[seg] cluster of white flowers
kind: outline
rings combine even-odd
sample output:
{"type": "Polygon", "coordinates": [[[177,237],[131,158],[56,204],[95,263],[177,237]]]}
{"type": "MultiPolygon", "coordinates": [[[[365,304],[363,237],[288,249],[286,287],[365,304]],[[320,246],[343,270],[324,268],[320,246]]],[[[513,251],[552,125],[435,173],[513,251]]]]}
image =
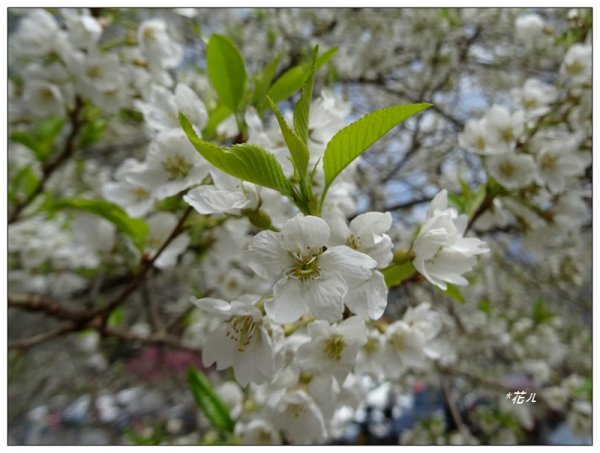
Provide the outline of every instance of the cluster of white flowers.
{"type": "MultiPolygon", "coordinates": [[[[86,161],[82,171],[73,160],[57,170],[43,190],[63,197],[101,197],[119,206],[134,220],[142,219],[149,229],[142,246],[121,242],[113,223],[75,210],[44,217],[41,196],[9,228],[10,291],[67,296],[90,288],[90,278],[101,266],[132,270],[126,260],[141,262],[153,257],[158,277],[180,272],[190,284],[182,291],[195,307],[182,334],[184,346],[201,350],[204,367],[231,371],[236,382],[226,382],[217,389],[235,423],[235,437],[243,444],[322,443],[339,433],[339,427],[364,406],[368,390],[387,382],[405,392],[417,377],[431,383],[443,367],[458,364],[468,370],[470,352],[486,360],[501,351],[539,387],[551,410],[571,411],[567,421],[574,429],[586,431],[591,406],[585,398],[568,399],[584,385],[579,374],[557,382],[550,371],[572,360],[560,336],[560,316],[545,324],[505,301],[526,300],[519,284],[511,285],[509,264],[492,277],[494,269],[476,270],[478,259],[492,250],[524,246],[529,251],[553,250],[553,255],[539,253],[547,272],[580,285],[585,266],[577,257],[588,244],[577,234],[588,219],[588,192],[581,183],[591,163],[591,45],[588,40],[560,50],[554,78],[525,78],[476,118],[467,119],[457,141],[471,162],[481,158],[482,165],[474,165],[475,180],[487,176],[478,212],[448,205],[457,189],[441,189],[430,202],[424,220],[412,236],[399,212],[383,203],[367,213],[359,180],[379,185],[380,177],[358,157],[335,179],[318,209],[301,212],[291,199],[272,189],[237,179],[216,168],[200,155],[178,123],[183,113],[198,136],[227,145],[242,140],[268,150],[294,185],[299,177],[276,118],[246,104],[208,133],[217,97],[204,74],[179,72],[185,48],[171,21],[148,17],[115,42],[105,31],[108,25],[85,10],[63,9],[54,14],[39,9],[24,12],[8,42],[15,82],[9,82],[10,130],[21,131],[53,115],[67,120],[57,143],[62,143],[80,120],[88,127],[96,114],[108,120],[107,136],[118,136],[127,128],[116,119],[119,115],[144,116],[140,128],[145,156],[128,152],[116,169],[86,161]],[[410,285],[410,298],[390,291],[389,278],[398,267],[423,285],[410,285]],[[517,246],[488,234],[484,241],[471,235],[475,232],[523,227],[525,234],[517,246]],[[448,297],[477,278],[486,282],[458,293],[463,302],[448,310],[431,296],[445,290],[448,297]],[[186,223],[177,226],[185,207],[186,223]],[[403,241],[408,248],[394,250],[403,241]]],[[[378,84],[380,74],[394,69],[398,50],[381,39],[382,33],[405,36],[406,56],[419,55],[420,62],[407,61],[405,82],[391,81],[385,89],[423,93],[421,75],[434,87],[445,72],[479,50],[471,48],[465,58],[453,43],[465,44],[465,29],[452,24],[466,19],[476,30],[501,19],[516,31],[511,37],[531,58],[555,38],[551,23],[538,14],[473,15],[472,10],[444,11],[413,10],[402,20],[368,17],[364,21],[379,28],[367,34],[346,20],[342,31],[362,34],[351,47],[341,47],[336,77],[355,77],[378,84]]],[[[322,192],[325,185],[324,156],[327,144],[348,122],[352,106],[337,90],[322,89],[311,103],[306,135],[313,193],[322,192]]],[[[48,162],[20,144],[11,143],[9,157],[12,179],[40,179],[48,162]]],[[[417,150],[436,141],[418,134],[443,128],[430,110],[422,123],[411,123],[417,150]]],[[[500,400],[498,405],[527,429],[534,423],[531,408],[515,408],[500,400]]],[[[273,25],[303,31],[297,18],[309,12],[283,10],[273,25]]],[[[404,440],[443,438],[436,425],[428,435],[417,430],[405,433],[404,440]]],[[[408,185],[410,194],[449,186],[431,178],[420,187],[408,185]]],[[[313,22],[326,29],[337,17],[326,10],[313,22]]],[[[138,322],[130,330],[143,338],[151,334],[150,325],[138,322]]],[[[245,39],[244,49],[262,53],[262,40],[245,39]]],[[[28,188],[24,182],[11,197],[23,201],[28,188]]],[[[408,166],[430,169],[428,161],[414,159],[408,166]]],[[[456,149],[455,133],[439,141],[456,149]]],[[[284,120],[295,125],[292,111],[285,110],[284,120]]],[[[391,156],[375,156],[388,166],[391,156]]],[[[458,442],[475,442],[468,436],[454,439],[458,442]]],[[[233,25],[243,37],[249,30],[233,25]]],[[[199,12],[180,11],[186,18],[199,12]]],[[[585,347],[583,334],[575,339],[585,347]]],[[[497,435],[510,437],[506,428],[497,435]]]]}

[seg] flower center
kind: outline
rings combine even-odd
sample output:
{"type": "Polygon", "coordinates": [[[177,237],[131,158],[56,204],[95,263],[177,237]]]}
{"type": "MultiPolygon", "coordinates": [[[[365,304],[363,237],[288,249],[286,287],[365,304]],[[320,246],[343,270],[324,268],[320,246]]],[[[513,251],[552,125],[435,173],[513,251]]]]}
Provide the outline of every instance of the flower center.
{"type": "Polygon", "coordinates": [[[567,71],[571,74],[579,74],[583,69],[583,65],[578,61],[574,61],[573,63],[566,65],[566,67],[567,71]]]}
{"type": "Polygon", "coordinates": [[[168,173],[171,180],[176,179],[181,179],[186,177],[189,173],[193,166],[190,162],[178,154],[166,157],[163,162],[163,166],[166,172],[168,173]]]}
{"type": "Polygon", "coordinates": [[[156,33],[156,29],[153,27],[146,27],[143,32],[143,40],[149,43],[155,42],[157,40],[156,33]]]}
{"type": "Polygon", "coordinates": [[[98,66],[91,66],[86,69],[86,74],[88,77],[92,79],[96,79],[100,77],[102,71],[101,70],[98,66]]]}
{"type": "Polygon", "coordinates": [[[131,193],[135,198],[135,199],[139,201],[147,199],[149,195],[149,192],[144,188],[140,186],[137,186],[131,189],[131,193]]]}
{"type": "Polygon", "coordinates": [[[529,110],[538,107],[538,102],[536,98],[525,98],[522,103],[524,108],[527,110],[529,110]]]}
{"type": "Polygon", "coordinates": [[[477,149],[481,150],[485,149],[486,145],[486,141],[485,137],[481,136],[477,136],[474,141],[474,147],[477,149]]]}
{"type": "Polygon", "coordinates": [[[404,334],[400,332],[396,332],[390,336],[389,341],[390,346],[395,350],[400,351],[403,349],[404,341],[404,334]]]}
{"type": "Polygon", "coordinates": [[[244,352],[245,348],[250,344],[257,330],[257,325],[252,316],[238,316],[232,318],[229,322],[226,331],[226,336],[234,341],[238,344],[238,352],[244,352]]]}
{"type": "Polygon", "coordinates": [[[40,92],[40,97],[44,103],[49,103],[54,101],[54,94],[52,90],[48,88],[44,87],[40,92]]]}
{"type": "Polygon", "coordinates": [[[504,177],[509,178],[513,177],[515,170],[514,166],[509,162],[502,162],[499,167],[500,172],[504,177]]]}
{"type": "Polygon", "coordinates": [[[379,350],[379,345],[377,339],[372,337],[369,337],[366,344],[362,347],[368,355],[372,355],[375,353],[379,350]]]}
{"type": "Polygon", "coordinates": [[[292,270],[292,275],[299,280],[304,282],[310,280],[316,279],[320,277],[320,270],[318,266],[318,256],[313,256],[297,258],[297,264],[292,270]]]}
{"type": "Polygon", "coordinates": [[[360,247],[360,237],[356,236],[355,234],[351,233],[346,242],[346,245],[351,248],[357,251],[360,247]]]}
{"type": "Polygon", "coordinates": [[[329,358],[337,362],[341,361],[341,355],[345,347],[345,343],[341,335],[333,335],[324,342],[323,349],[324,354],[329,358]]]}
{"type": "Polygon", "coordinates": [[[551,170],[555,169],[557,165],[558,157],[555,155],[549,154],[545,154],[542,158],[540,163],[543,169],[547,170],[551,170]]]}
{"type": "Polygon", "coordinates": [[[305,409],[305,405],[303,404],[295,403],[287,406],[286,411],[295,417],[299,417],[304,410],[305,409]]]}
{"type": "Polygon", "coordinates": [[[513,132],[511,128],[507,128],[503,130],[502,130],[501,134],[504,141],[509,142],[513,140],[513,132]]]}

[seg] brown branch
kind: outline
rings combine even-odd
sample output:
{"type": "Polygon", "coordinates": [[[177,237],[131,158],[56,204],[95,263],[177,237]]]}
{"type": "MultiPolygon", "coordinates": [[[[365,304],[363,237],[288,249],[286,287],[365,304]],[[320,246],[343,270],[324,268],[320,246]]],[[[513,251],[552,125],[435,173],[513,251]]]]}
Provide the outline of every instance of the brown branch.
{"type": "Polygon", "coordinates": [[[54,172],[73,155],[76,149],[76,140],[83,122],[80,117],[80,113],[83,106],[83,100],[77,95],[73,110],[69,113],[69,117],[71,125],[71,130],[68,135],[62,152],[54,161],[47,163],[42,167],[42,175],[40,180],[34,190],[21,202],[16,204],[8,220],[8,225],[18,220],[20,215],[24,209],[32,203],[43,191],[47,182],[54,172]]]}
{"type": "Polygon", "coordinates": [[[450,411],[452,418],[457,426],[459,431],[465,442],[471,437],[470,433],[463,421],[455,402],[453,393],[444,375],[440,376],[441,384],[446,402],[450,411]]]}
{"type": "Polygon", "coordinates": [[[8,308],[15,308],[27,311],[37,312],[41,312],[50,316],[65,320],[75,321],[81,314],[81,312],[64,307],[52,300],[44,296],[35,294],[12,294],[8,296],[8,308]]]}
{"type": "MultiPolygon", "coordinates": [[[[50,316],[69,321],[67,323],[53,330],[9,343],[9,347],[26,349],[39,343],[63,334],[82,330],[89,327],[104,332],[110,328],[105,325],[111,312],[126,301],[131,294],[136,290],[149,270],[153,267],[154,263],[174,239],[183,231],[185,222],[194,208],[188,207],[172,232],[152,258],[142,257],[140,269],[131,282],[124,290],[105,306],[93,310],[77,311],[68,309],[47,298],[35,295],[14,295],[9,297],[9,307],[22,309],[28,311],[40,311],[50,316]]],[[[168,337],[166,345],[171,343],[168,337]]]]}
{"type": "Polygon", "coordinates": [[[8,343],[8,349],[15,349],[26,350],[34,346],[56,337],[69,333],[74,332],[74,325],[72,322],[68,322],[54,329],[19,340],[16,340],[8,343]]]}

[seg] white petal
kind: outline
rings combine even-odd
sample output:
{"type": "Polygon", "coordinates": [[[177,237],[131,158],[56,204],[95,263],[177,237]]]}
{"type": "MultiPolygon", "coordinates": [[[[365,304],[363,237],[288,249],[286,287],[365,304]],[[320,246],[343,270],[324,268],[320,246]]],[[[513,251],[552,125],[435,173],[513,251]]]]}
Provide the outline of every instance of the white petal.
{"type": "Polygon", "coordinates": [[[368,212],[358,216],[350,222],[350,228],[360,239],[361,244],[371,248],[376,242],[376,236],[386,233],[391,228],[392,222],[392,215],[388,212],[384,213],[380,212],[368,212]]]}
{"type": "Polygon", "coordinates": [[[335,273],[331,272],[322,272],[320,278],[315,280],[310,281],[309,286],[308,305],[312,313],[318,318],[333,322],[342,318],[343,312],[343,298],[346,294],[348,289],[346,283],[342,277],[335,273]]]}
{"type": "Polygon", "coordinates": [[[437,210],[443,210],[447,209],[448,200],[447,197],[447,192],[445,188],[435,196],[431,202],[427,212],[427,217],[432,217],[437,210]]]}
{"type": "Polygon", "coordinates": [[[202,352],[202,361],[205,366],[209,366],[216,361],[217,363],[217,369],[221,370],[233,365],[233,352],[235,345],[226,335],[227,324],[223,323],[213,330],[209,335],[202,352]]]}
{"type": "Polygon", "coordinates": [[[268,316],[276,322],[281,323],[287,323],[296,321],[303,315],[306,307],[307,300],[309,296],[303,285],[303,283],[294,278],[285,277],[276,283],[273,289],[274,298],[265,302],[265,309],[268,316]]]}
{"type": "Polygon", "coordinates": [[[271,281],[280,277],[283,273],[294,265],[294,261],[292,257],[281,245],[280,239],[281,235],[272,231],[262,231],[255,236],[249,243],[248,250],[251,260],[248,264],[259,276],[271,281]]]}
{"type": "Polygon", "coordinates": [[[371,277],[372,272],[371,270],[377,268],[377,262],[367,255],[345,246],[337,246],[329,249],[318,258],[320,268],[330,272],[335,272],[341,275],[346,281],[350,289],[359,286],[371,277]]]}
{"type": "Polygon", "coordinates": [[[219,189],[214,186],[200,186],[192,190],[182,198],[201,214],[206,214],[225,213],[235,209],[239,209],[243,208],[251,202],[247,198],[242,191],[237,192],[233,191],[219,189]]]}
{"type": "Polygon", "coordinates": [[[316,253],[320,248],[327,244],[330,236],[330,230],[328,225],[323,219],[313,216],[304,216],[299,214],[286,222],[281,231],[282,245],[286,250],[306,256],[316,253]]]}
{"type": "Polygon", "coordinates": [[[379,272],[373,272],[372,278],[362,285],[348,292],[343,301],[351,311],[364,319],[378,319],[382,316],[387,304],[387,296],[388,290],[384,280],[383,275],[379,272]]]}

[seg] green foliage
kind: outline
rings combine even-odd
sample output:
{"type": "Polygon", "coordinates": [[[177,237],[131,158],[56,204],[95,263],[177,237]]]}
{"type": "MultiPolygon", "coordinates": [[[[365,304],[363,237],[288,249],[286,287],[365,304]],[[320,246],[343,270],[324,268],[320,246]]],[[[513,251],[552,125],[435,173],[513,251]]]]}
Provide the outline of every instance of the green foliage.
{"type": "Polygon", "coordinates": [[[339,131],[329,142],[324,153],[323,162],[325,177],[325,189],[322,195],[323,200],[328,188],[335,178],[355,159],[389,131],[404,120],[429,107],[432,104],[410,104],[390,107],[375,111],[368,114],[339,131]]]}
{"type": "MultiPolygon", "coordinates": [[[[271,87],[268,92],[269,97],[276,103],[288,98],[302,87],[309,76],[311,69],[310,65],[302,64],[293,67],[289,69],[280,76],[271,87]]],[[[333,48],[318,57],[315,63],[315,71],[316,71],[337,53],[337,48],[333,48]]]]}
{"type": "Polygon", "coordinates": [[[50,117],[43,120],[27,131],[16,131],[11,133],[10,138],[13,142],[19,143],[27,147],[32,150],[39,161],[43,162],[48,158],[52,151],[53,146],[58,136],[61,132],[65,123],[64,118],[50,117]]]}
{"type": "Polygon", "coordinates": [[[10,182],[8,190],[8,198],[9,202],[14,203],[20,198],[27,199],[37,188],[40,183],[40,180],[36,173],[33,169],[31,164],[20,169],[10,182]]]}
{"type": "Polygon", "coordinates": [[[532,307],[532,312],[531,317],[535,324],[542,324],[548,321],[556,315],[552,312],[546,310],[545,305],[543,299],[537,299],[534,303],[532,307]]]}
{"type": "Polygon", "coordinates": [[[236,178],[274,189],[287,196],[292,198],[293,190],[291,184],[285,176],[279,163],[273,154],[256,145],[246,144],[235,145],[228,148],[218,146],[202,140],[198,137],[191,124],[185,115],[180,112],[179,117],[180,123],[188,138],[195,148],[206,160],[219,169],[236,178]]]}
{"type": "Polygon", "coordinates": [[[383,270],[382,271],[386,285],[390,288],[397,286],[401,284],[406,280],[414,275],[416,271],[415,270],[411,262],[406,262],[402,264],[394,264],[383,270]]]}
{"type": "Polygon", "coordinates": [[[82,127],[80,135],[80,146],[85,147],[91,145],[99,141],[107,125],[106,119],[101,118],[97,118],[87,123],[82,127]]]}
{"type": "Polygon", "coordinates": [[[117,327],[123,325],[124,311],[122,307],[118,307],[113,310],[112,311],[108,317],[107,321],[107,325],[111,327],[117,327]]]}
{"type": "Polygon", "coordinates": [[[270,98],[272,98],[275,103],[286,99],[296,92],[304,83],[306,76],[306,68],[303,66],[294,66],[282,74],[269,89],[268,94],[270,98]]]}
{"type": "Polygon", "coordinates": [[[145,220],[129,217],[121,207],[108,201],[100,199],[89,199],[65,198],[63,199],[48,199],[44,205],[45,209],[52,212],[62,209],[71,209],[84,211],[103,218],[115,225],[118,229],[130,238],[138,249],[142,250],[148,233],[148,227],[145,220]]]}
{"type": "Polygon", "coordinates": [[[209,380],[204,374],[197,370],[190,368],[187,375],[187,381],[197,405],[212,425],[214,427],[226,433],[232,433],[234,428],[235,424],[229,415],[229,410],[217,394],[209,380]]]}
{"type": "Polygon", "coordinates": [[[478,304],[479,309],[483,312],[489,317],[490,317],[492,313],[492,309],[490,301],[486,299],[481,299],[478,304]]]}
{"type": "Polygon", "coordinates": [[[466,213],[469,218],[476,212],[486,198],[487,190],[487,185],[485,184],[480,185],[476,190],[472,190],[466,181],[459,177],[459,183],[461,187],[462,191],[462,212],[466,213]]]}
{"type": "Polygon", "coordinates": [[[303,178],[307,170],[310,154],[306,142],[302,141],[295,131],[290,128],[277,106],[268,95],[267,99],[276,117],[283,135],[284,139],[292,157],[292,161],[297,171],[300,178],[303,178]]]}
{"type": "Polygon", "coordinates": [[[208,120],[206,125],[202,133],[204,138],[211,139],[216,134],[217,126],[233,113],[232,112],[229,107],[222,103],[220,103],[208,113],[208,120]]]}
{"type": "Polygon", "coordinates": [[[246,71],[243,59],[235,45],[226,37],[222,35],[214,34],[210,36],[206,51],[206,57],[209,80],[217,93],[221,102],[234,112],[237,112],[244,94],[246,79],[246,71]]]}
{"type": "Polygon", "coordinates": [[[314,49],[309,72],[305,82],[303,86],[300,98],[295,106],[293,120],[295,131],[305,145],[308,141],[308,136],[309,132],[308,128],[310,107],[312,96],[316,64],[316,60],[318,56],[318,45],[314,49]]]}
{"type": "Polygon", "coordinates": [[[255,85],[252,102],[260,113],[267,108],[265,97],[267,94],[275,76],[276,72],[284,53],[280,53],[269,63],[263,69],[260,73],[255,76],[255,85]]]}
{"type": "Polygon", "coordinates": [[[449,283],[446,284],[447,288],[445,291],[437,289],[444,294],[457,302],[461,303],[461,304],[465,302],[464,296],[462,294],[460,290],[456,285],[449,283]]]}

